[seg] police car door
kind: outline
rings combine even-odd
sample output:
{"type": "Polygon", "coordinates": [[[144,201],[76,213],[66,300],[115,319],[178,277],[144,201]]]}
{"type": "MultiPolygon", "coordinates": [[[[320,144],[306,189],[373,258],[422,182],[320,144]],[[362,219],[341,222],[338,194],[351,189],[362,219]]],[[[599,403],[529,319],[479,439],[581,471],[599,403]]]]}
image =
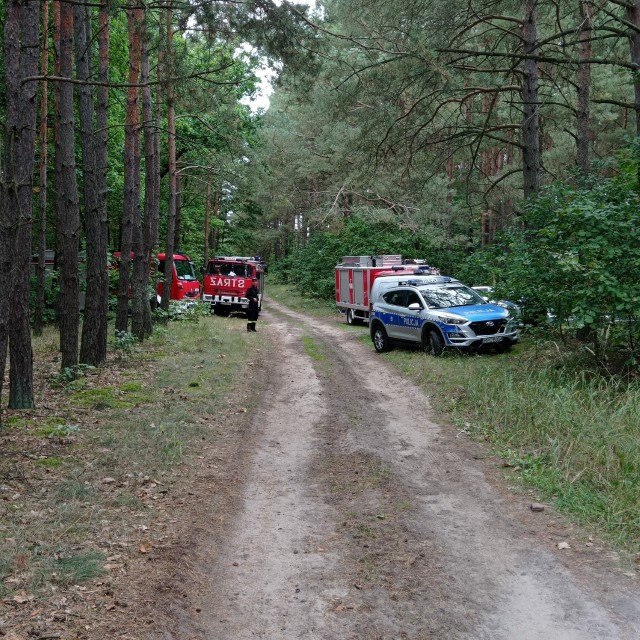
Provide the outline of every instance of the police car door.
{"type": "Polygon", "coordinates": [[[406,293],[404,315],[403,330],[403,339],[416,342],[420,342],[421,338],[421,329],[423,322],[421,312],[424,307],[423,303],[417,291],[409,290],[406,293]],[[420,305],[420,310],[410,310],[408,306],[416,303],[420,305]]]}
{"type": "Polygon", "coordinates": [[[383,302],[380,306],[382,311],[381,318],[384,323],[389,338],[404,339],[403,328],[404,317],[406,310],[405,304],[406,294],[406,290],[393,290],[386,292],[383,296],[383,302]]]}

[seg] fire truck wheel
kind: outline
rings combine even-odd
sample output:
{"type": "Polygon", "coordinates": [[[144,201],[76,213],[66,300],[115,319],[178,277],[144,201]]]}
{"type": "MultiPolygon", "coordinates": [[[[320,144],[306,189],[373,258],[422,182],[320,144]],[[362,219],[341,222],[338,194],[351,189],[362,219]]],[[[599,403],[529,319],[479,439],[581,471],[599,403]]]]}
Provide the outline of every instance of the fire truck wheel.
{"type": "Polygon", "coordinates": [[[372,336],[375,349],[378,353],[386,352],[390,347],[388,337],[386,331],[382,325],[377,324],[373,330],[372,336]]]}
{"type": "Polygon", "coordinates": [[[348,325],[352,325],[356,324],[356,320],[354,316],[353,312],[350,308],[349,310],[348,308],[346,316],[346,321],[348,325]]]}

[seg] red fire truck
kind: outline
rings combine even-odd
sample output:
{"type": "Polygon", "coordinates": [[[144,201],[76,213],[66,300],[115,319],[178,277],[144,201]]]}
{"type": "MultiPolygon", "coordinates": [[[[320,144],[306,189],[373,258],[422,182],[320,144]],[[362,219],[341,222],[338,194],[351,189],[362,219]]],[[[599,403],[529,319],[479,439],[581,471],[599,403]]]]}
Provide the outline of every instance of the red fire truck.
{"type": "MultiPolygon", "coordinates": [[[[170,300],[183,300],[187,302],[191,301],[195,302],[200,296],[201,287],[195,273],[194,265],[190,258],[184,254],[176,253],[174,255],[171,285],[170,300]]],[[[152,260],[151,267],[151,275],[155,280],[158,274],[163,275],[165,266],[166,253],[160,253],[152,260]]],[[[156,287],[157,302],[160,303],[164,287],[164,282],[158,281],[156,287]]],[[[117,269],[121,252],[113,252],[113,262],[108,269],[117,269]]],[[[131,261],[135,255],[131,252],[131,261]]]]}
{"type": "Polygon", "coordinates": [[[259,256],[247,257],[233,257],[217,256],[208,262],[203,284],[203,302],[211,304],[211,313],[227,317],[232,311],[246,311],[249,303],[245,293],[251,287],[253,278],[259,278],[259,303],[261,307],[264,284],[264,266],[259,256]]]}
{"type": "Polygon", "coordinates": [[[368,323],[370,310],[370,293],[375,279],[382,276],[403,275],[428,275],[439,274],[439,270],[428,265],[424,259],[403,259],[401,255],[381,255],[377,256],[345,256],[335,268],[335,295],[336,305],[342,313],[346,313],[346,320],[348,324],[368,323]]]}
{"type": "MultiPolygon", "coordinates": [[[[200,297],[201,287],[195,273],[194,264],[190,258],[184,254],[176,253],[173,258],[173,266],[171,282],[170,300],[176,300],[197,301],[200,297]]],[[[157,273],[164,274],[166,253],[157,253],[157,273]]],[[[160,280],[157,285],[157,297],[159,303],[162,296],[164,287],[164,283],[160,280]]]]}

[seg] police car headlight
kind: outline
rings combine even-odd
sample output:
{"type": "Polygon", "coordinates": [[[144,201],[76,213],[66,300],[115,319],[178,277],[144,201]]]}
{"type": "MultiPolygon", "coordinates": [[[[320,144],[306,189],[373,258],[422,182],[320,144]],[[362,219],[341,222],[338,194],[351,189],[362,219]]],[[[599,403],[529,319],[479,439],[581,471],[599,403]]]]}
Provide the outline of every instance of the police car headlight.
{"type": "Polygon", "coordinates": [[[440,322],[451,325],[463,325],[468,323],[468,320],[464,318],[436,315],[436,319],[440,322]]]}

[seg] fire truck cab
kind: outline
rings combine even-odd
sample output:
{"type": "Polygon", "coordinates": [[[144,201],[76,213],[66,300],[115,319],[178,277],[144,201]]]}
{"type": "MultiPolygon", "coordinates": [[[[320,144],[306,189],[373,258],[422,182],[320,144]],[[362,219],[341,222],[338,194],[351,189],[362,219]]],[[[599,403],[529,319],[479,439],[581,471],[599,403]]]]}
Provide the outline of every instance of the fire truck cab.
{"type": "Polygon", "coordinates": [[[248,257],[226,256],[217,256],[209,261],[204,275],[203,290],[203,302],[211,304],[211,313],[227,317],[232,311],[246,312],[249,304],[246,293],[252,285],[252,279],[257,278],[259,282],[259,304],[261,309],[262,298],[264,287],[264,266],[259,256],[248,257]]]}
{"type": "MultiPolygon", "coordinates": [[[[173,259],[173,266],[171,284],[170,300],[183,300],[186,302],[196,302],[200,296],[200,283],[197,279],[193,261],[186,255],[179,253],[175,253],[173,259]]],[[[166,255],[163,253],[157,253],[157,272],[164,275],[166,255]]],[[[158,302],[160,302],[164,287],[163,281],[159,281],[157,285],[157,294],[158,302]]]]}
{"type": "MultiPolygon", "coordinates": [[[[170,300],[183,301],[187,304],[195,303],[200,298],[200,284],[195,273],[194,265],[189,256],[179,253],[174,254],[171,284],[170,300]]],[[[150,277],[156,284],[156,295],[157,303],[160,303],[164,287],[164,283],[162,279],[165,269],[166,253],[158,253],[156,257],[151,259],[150,270],[150,277]]],[[[121,252],[117,251],[112,254],[112,263],[107,267],[110,271],[119,269],[121,252]]],[[[133,261],[134,255],[132,251],[129,258],[133,261]]],[[[130,288],[129,297],[133,295],[130,288]]]]}

